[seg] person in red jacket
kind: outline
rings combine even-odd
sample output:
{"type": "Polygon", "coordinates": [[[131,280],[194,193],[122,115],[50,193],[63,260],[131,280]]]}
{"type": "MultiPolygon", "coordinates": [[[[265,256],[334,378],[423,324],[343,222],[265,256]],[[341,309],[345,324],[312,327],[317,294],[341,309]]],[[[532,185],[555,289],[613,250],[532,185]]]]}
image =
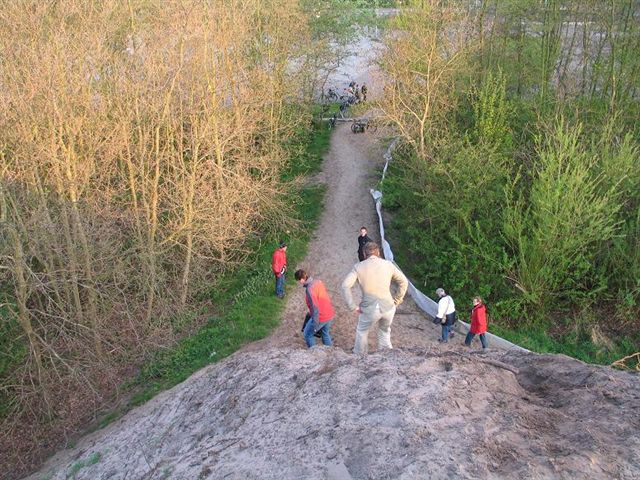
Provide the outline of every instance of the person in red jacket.
{"type": "Polygon", "coordinates": [[[285,291],[284,290],[285,276],[287,269],[287,263],[286,252],[287,246],[285,242],[280,242],[279,247],[274,252],[272,256],[272,270],[275,276],[275,293],[277,297],[281,299],[284,298],[285,291]]]}
{"type": "Polygon", "coordinates": [[[295,279],[306,289],[306,301],[309,311],[308,318],[303,328],[303,336],[308,347],[313,347],[315,344],[314,334],[320,333],[321,338],[324,345],[329,346],[333,345],[330,333],[330,329],[335,315],[335,311],[323,281],[312,279],[304,270],[300,269],[294,273],[295,279]]]}
{"type": "Polygon", "coordinates": [[[483,348],[485,350],[488,346],[486,338],[487,326],[487,320],[486,307],[480,297],[476,297],[472,300],[474,306],[471,313],[471,322],[470,329],[465,339],[465,345],[470,346],[475,335],[478,334],[483,348]]]}

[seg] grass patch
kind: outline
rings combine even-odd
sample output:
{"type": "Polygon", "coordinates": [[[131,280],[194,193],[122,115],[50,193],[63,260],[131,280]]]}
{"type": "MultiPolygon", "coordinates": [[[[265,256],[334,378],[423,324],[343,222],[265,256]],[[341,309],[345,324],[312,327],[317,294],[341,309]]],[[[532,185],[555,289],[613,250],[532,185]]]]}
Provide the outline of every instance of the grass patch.
{"type": "Polygon", "coordinates": [[[101,458],[101,454],[98,452],[94,452],[91,456],[84,460],[79,461],[74,463],[70,468],[67,474],[66,479],[75,479],[78,472],[82,469],[89,466],[97,464],[101,458]]]}
{"type": "Polygon", "coordinates": [[[615,361],[637,351],[637,347],[640,343],[640,335],[630,336],[614,340],[610,348],[595,343],[587,330],[571,331],[558,337],[550,333],[552,325],[514,329],[495,324],[491,324],[490,332],[530,350],[541,353],[555,353],[567,355],[585,362],[609,365],[615,361]]]}
{"type": "MultiPolygon", "coordinates": [[[[321,170],[323,155],[328,150],[330,142],[330,130],[325,122],[314,122],[313,128],[307,129],[301,129],[297,135],[290,141],[287,147],[290,151],[294,152],[294,156],[285,169],[282,175],[283,181],[290,181],[299,176],[304,175],[309,175],[317,173],[321,170]]],[[[315,106],[313,112],[314,116],[319,117],[322,113],[322,106],[315,106]]],[[[332,111],[329,112],[324,115],[331,115],[332,111]]]]}
{"type": "Polygon", "coordinates": [[[106,415],[101,418],[96,428],[96,430],[101,429],[105,427],[122,416],[122,413],[118,411],[113,411],[106,414],[106,415]]]}
{"type": "MultiPolygon", "coordinates": [[[[143,368],[134,386],[138,391],[131,400],[131,405],[140,405],[160,392],[183,381],[200,368],[229,356],[245,344],[268,336],[279,323],[285,303],[274,296],[274,280],[270,269],[271,255],[278,239],[271,239],[262,243],[244,265],[225,275],[208,296],[217,309],[217,315],[211,316],[205,326],[194,335],[182,340],[173,348],[158,353],[143,368]]],[[[293,265],[305,256],[308,244],[321,213],[325,187],[312,186],[303,188],[292,197],[295,214],[301,225],[294,235],[284,237],[288,244],[287,255],[289,264],[293,265]]],[[[303,175],[314,173],[321,169],[322,157],[328,148],[330,140],[330,130],[321,124],[300,133],[291,147],[297,153],[282,176],[285,181],[303,175]]],[[[294,287],[291,271],[287,283],[287,290],[294,287]]],[[[107,425],[109,421],[102,421],[101,426],[107,425]]]]}

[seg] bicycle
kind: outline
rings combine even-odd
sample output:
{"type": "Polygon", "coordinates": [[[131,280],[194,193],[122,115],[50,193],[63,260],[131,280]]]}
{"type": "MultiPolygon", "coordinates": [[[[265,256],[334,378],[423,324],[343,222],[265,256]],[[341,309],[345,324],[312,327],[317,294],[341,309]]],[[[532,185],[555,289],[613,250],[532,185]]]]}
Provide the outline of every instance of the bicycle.
{"type": "Polygon", "coordinates": [[[377,125],[372,121],[368,119],[363,119],[361,120],[354,120],[351,126],[351,130],[354,134],[359,133],[365,133],[365,131],[369,131],[374,134],[377,130],[377,125]]]}
{"type": "Polygon", "coordinates": [[[351,131],[355,134],[359,133],[363,133],[365,132],[366,124],[365,122],[357,121],[354,120],[351,126],[351,131]]]}
{"type": "Polygon", "coordinates": [[[327,92],[324,96],[324,99],[329,102],[337,102],[341,100],[341,97],[336,91],[333,87],[330,87],[327,92]]]}
{"type": "Polygon", "coordinates": [[[341,118],[345,118],[345,114],[346,114],[348,109],[350,105],[348,102],[344,101],[340,104],[339,109],[339,111],[341,118]]]}

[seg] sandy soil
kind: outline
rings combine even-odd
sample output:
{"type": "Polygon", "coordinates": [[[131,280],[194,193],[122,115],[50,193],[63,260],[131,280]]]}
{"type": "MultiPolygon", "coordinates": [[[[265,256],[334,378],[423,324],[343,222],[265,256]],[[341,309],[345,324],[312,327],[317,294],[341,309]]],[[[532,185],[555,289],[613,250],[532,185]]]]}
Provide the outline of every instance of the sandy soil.
{"type": "Polygon", "coordinates": [[[206,367],[181,384],[155,398],[103,430],[85,437],[76,448],[58,453],[32,480],[99,479],[320,479],[343,480],[368,479],[619,479],[640,479],[640,419],[637,414],[640,403],[640,383],[637,375],[584,364],[567,357],[500,351],[482,354],[432,348],[399,348],[365,356],[350,355],[337,348],[318,347],[310,350],[287,347],[237,353],[217,364],[206,367]]]}

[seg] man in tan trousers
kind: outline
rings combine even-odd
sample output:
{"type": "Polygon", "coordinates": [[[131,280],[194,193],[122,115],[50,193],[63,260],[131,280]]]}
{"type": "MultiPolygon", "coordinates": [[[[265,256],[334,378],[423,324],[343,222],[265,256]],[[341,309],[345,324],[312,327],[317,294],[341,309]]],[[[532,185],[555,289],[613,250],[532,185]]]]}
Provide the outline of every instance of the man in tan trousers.
{"type": "Polygon", "coordinates": [[[367,259],[355,265],[342,284],[342,292],[348,306],[354,313],[359,315],[354,348],[354,354],[366,354],[368,349],[368,332],[374,323],[378,321],[378,349],[385,348],[392,348],[390,337],[390,329],[397,306],[402,302],[408,287],[408,281],[404,274],[390,261],[379,258],[380,253],[379,246],[373,242],[368,242],[364,248],[367,259]],[[357,281],[362,291],[362,301],[358,307],[354,302],[351,290],[357,281]],[[397,283],[396,293],[391,292],[391,282],[397,283]]]}

